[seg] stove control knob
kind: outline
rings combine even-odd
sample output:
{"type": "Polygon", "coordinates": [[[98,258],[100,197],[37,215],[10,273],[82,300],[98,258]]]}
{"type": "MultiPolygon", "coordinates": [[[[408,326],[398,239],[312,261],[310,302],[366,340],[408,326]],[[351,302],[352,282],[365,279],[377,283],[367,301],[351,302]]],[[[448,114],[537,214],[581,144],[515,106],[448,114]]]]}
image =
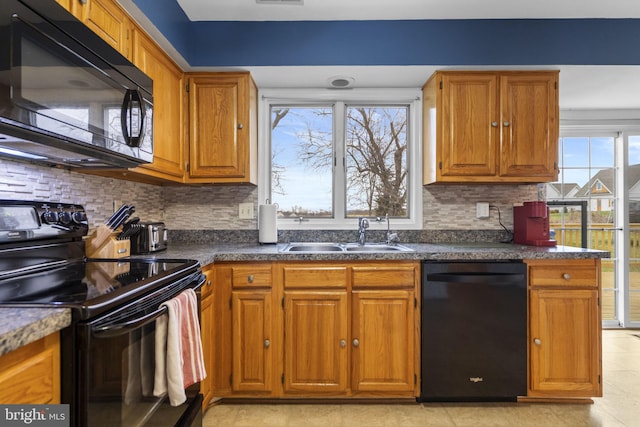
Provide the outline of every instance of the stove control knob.
{"type": "Polygon", "coordinates": [[[72,220],[72,216],[70,212],[60,212],[58,215],[58,220],[60,224],[66,225],[70,224],[72,220]]]}
{"type": "Polygon", "coordinates": [[[80,224],[87,221],[87,216],[85,212],[81,211],[77,211],[72,214],[72,219],[74,223],[79,224],[80,224]]]}
{"type": "Polygon", "coordinates": [[[55,212],[47,210],[48,211],[43,212],[42,215],[42,219],[45,224],[55,224],[58,220],[58,214],[55,212]]]}

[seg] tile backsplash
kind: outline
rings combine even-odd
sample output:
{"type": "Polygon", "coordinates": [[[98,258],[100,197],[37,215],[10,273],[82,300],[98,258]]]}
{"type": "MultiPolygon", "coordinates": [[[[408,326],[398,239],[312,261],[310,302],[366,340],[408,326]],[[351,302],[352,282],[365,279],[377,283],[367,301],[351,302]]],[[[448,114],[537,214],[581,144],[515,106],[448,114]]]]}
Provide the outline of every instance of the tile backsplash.
{"type": "MultiPolygon", "coordinates": [[[[238,218],[238,203],[253,202],[257,210],[257,188],[252,186],[157,186],[95,176],[61,169],[44,167],[0,159],[0,199],[39,200],[83,204],[93,227],[101,223],[113,213],[114,204],[126,203],[135,205],[136,211],[134,215],[148,221],[164,221],[170,230],[256,230],[256,219],[247,220],[238,218]]],[[[512,205],[523,201],[538,200],[538,186],[534,184],[518,185],[450,184],[423,187],[423,230],[499,230],[503,228],[498,221],[498,213],[505,227],[513,228],[512,205]],[[492,205],[490,219],[476,219],[475,202],[488,202],[492,205]]]]}

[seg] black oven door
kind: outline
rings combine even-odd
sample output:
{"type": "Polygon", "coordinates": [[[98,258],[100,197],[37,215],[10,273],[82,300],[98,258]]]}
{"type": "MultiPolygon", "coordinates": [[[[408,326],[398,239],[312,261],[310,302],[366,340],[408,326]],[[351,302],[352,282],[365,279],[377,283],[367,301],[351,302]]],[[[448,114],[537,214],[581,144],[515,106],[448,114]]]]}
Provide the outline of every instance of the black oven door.
{"type": "Polygon", "coordinates": [[[87,322],[78,323],[76,327],[77,337],[75,395],[72,405],[75,426],[105,427],[146,426],[152,427],[202,426],[202,399],[199,382],[186,389],[187,401],[179,406],[171,406],[167,395],[154,396],[155,352],[156,319],[166,313],[157,303],[147,304],[144,299],[116,311],[87,322]]]}

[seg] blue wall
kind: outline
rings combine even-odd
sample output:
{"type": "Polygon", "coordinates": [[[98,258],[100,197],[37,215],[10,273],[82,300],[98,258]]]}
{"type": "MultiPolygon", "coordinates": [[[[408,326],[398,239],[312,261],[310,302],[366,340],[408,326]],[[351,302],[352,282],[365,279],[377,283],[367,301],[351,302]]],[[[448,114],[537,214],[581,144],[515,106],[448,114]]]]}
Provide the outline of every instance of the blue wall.
{"type": "Polygon", "coordinates": [[[190,22],[175,0],[133,0],[192,66],[371,65],[640,65],[640,19],[565,19],[543,20],[436,20],[364,21],[202,22],[190,22]]]}

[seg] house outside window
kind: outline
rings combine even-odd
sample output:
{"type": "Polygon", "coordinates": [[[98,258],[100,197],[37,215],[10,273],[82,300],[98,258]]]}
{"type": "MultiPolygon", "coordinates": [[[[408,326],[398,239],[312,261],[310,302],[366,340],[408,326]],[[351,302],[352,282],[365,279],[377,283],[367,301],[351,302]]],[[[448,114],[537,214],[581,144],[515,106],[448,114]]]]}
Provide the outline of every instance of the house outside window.
{"type": "Polygon", "coordinates": [[[272,89],[261,92],[261,112],[259,128],[262,132],[261,141],[269,142],[261,145],[260,181],[259,198],[277,204],[278,226],[284,229],[352,229],[359,217],[378,218],[389,217],[393,228],[422,228],[421,146],[420,123],[421,104],[419,90],[278,90],[272,89]]]}

